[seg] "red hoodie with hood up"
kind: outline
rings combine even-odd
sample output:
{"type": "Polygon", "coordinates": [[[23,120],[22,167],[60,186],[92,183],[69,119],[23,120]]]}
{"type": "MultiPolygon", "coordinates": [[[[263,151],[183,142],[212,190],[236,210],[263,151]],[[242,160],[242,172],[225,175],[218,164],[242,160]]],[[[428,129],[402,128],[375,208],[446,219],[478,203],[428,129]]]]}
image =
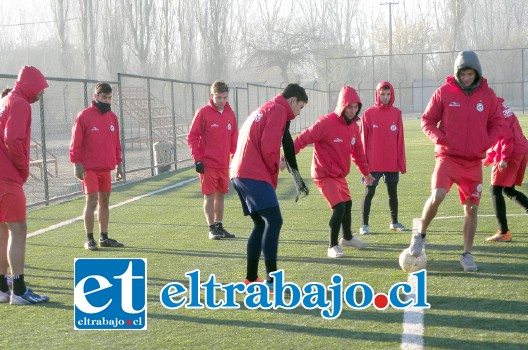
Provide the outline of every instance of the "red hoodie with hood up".
{"type": "Polygon", "coordinates": [[[357,93],[352,87],[344,86],[340,92],[336,108],[334,112],[327,115],[323,116],[309,128],[302,132],[294,141],[295,152],[298,153],[309,144],[314,144],[313,158],[311,171],[311,175],[313,179],[332,178],[344,178],[350,173],[351,158],[357,166],[360,172],[365,176],[370,173],[363,149],[359,127],[357,123],[359,119],[358,115],[361,107],[361,101],[357,93]],[[352,122],[348,125],[343,114],[346,107],[353,103],[358,103],[359,107],[358,111],[352,122]]]}
{"type": "Polygon", "coordinates": [[[35,97],[49,85],[43,75],[37,68],[30,66],[23,66],[20,71],[17,80],[13,89],[10,93],[0,100],[0,179],[17,183],[23,185],[29,176],[29,170],[31,131],[31,104],[35,101],[35,97]]]}
{"type": "Polygon", "coordinates": [[[387,80],[379,83],[376,89],[375,102],[374,106],[365,111],[362,118],[361,126],[361,135],[370,171],[373,172],[397,172],[406,173],[406,158],[404,140],[404,134],[401,111],[393,105],[395,98],[393,86],[387,80]],[[383,86],[387,86],[390,88],[391,98],[388,105],[383,105],[380,100],[379,96],[383,86]]]}
{"type": "Polygon", "coordinates": [[[455,61],[454,76],[447,77],[446,83],[436,90],[429,102],[422,116],[422,131],[436,144],[435,153],[437,157],[452,157],[470,161],[477,161],[486,158],[486,150],[496,143],[500,132],[503,117],[494,92],[488,85],[486,79],[482,77],[480,63],[475,53],[471,51],[462,51],[455,61]],[[472,86],[467,88],[462,88],[458,76],[460,71],[469,67],[477,72],[476,80],[472,86]]]}

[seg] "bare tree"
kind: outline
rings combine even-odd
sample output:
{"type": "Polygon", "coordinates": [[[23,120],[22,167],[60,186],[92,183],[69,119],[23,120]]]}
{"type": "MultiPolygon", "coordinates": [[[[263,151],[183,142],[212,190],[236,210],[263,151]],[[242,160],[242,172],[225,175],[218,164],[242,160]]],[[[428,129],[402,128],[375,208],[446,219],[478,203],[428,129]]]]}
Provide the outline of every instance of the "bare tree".
{"type": "Polygon", "coordinates": [[[205,0],[195,2],[195,18],[198,22],[198,27],[200,31],[201,41],[201,55],[202,63],[206,73],[204,78],[208,81],[221,78],[227,79],[227,65],[228,61],[225,44],[230,39],[230,32],[227,26],[228,20],[231,14],[230,0],[205,0]]]}
{"type": "Polygon", "coordinates": [[[103,7],[104,16],[101,16],[102,28],[103,33],[101,42],[102,48],[102,58],[110,76],[115,76],[116,73],[121,72],[127,72],[127,67],[128,55],[125,49],[123,35],[124,19],[121,15],[121,9],[118,5],[118,0],[107,0],[101,4],[103,7]]]}
{"type": "Polygon", "coordinates": [[[68,55],[68,41],[66,27],[66,20],[68,19],[69,7],[69,2],[62,0],[55,0],[52,4],[53,11],[55,20],[55,25],[59,39],[60,43],[61,53],[61,67],[63,76],[67,77],[71,76],[71,69],[72,65],[67,61],[69,60],[68,55]]]}
{"type": "Polygon", "coordinates": [[[149,60],[153,37],[153,29],[156,25],[156,9],[154,6],[155,0],[122,0],[122,7],[127,29],[124,41],[127,46],[138,59],[139,68],[138,69],[141,74],[150,74],[149,60]]]}

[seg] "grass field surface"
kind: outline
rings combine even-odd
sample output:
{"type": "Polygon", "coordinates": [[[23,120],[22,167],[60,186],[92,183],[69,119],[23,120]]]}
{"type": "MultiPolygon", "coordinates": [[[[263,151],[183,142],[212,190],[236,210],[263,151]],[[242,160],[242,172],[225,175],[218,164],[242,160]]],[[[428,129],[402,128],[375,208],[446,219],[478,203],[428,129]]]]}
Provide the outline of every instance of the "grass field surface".
{"type": "MultiPolygon", "coordinates": [[[[214,273],[220,283],[241,282],[245,276],[245,252],[252,221],[243,215],[236,193],[232,190],[226,198],[224,227],[238,236],[233,240],[209,241],[203,215],[199,181],[190,181],[184,185],[141,198],[111,210],[109,236],[125,243],[125,249],[102,249],[94,253],[83,249],[84,231],[82,221],[77,221],[29,238],[26,259],[26,282],[38,293],[50,296],[50,302],[44,305],[20,307],[0,303],[0,348],[21,349],[151,349],[201,348],[206,349],[342,349],[393,349],[401,347],[404,312],[390,308],[380,311],[372,307],[358,311],[346,307],[336,320],[323,320],[319,310],[250,310],[243,308],[236,310],[167,310],[159,302],[159,292],[169,282],[186,282],[185,273],[199,268],[203,279],[214,273]],[[148,262],[148,331],[75,331],[73,323],[73,263],[75,258],[146,258],[148,262]]],[[[479,269],[476,273],[464,273],[461,267],[463,210],[455,186],[448,195],[427,235],[428,279],[427,298],[432,307],[423,313],[423,345],[428,349],[528,349],[528,215],[507,199],[509,225],[513,235],[512,243],[489,243],[484,239],[497,230],[488,188],[490,169],[486,168],[484,174],[484,193],[479,212],[479,221],[473,254],[479,269]]],[[[410,233],[389,232],[390,220],[385,186],[381,183],[372,204],[370,227],[373,234],[359,237],[370,245],[367,250],[344,248],[345,258],[327,259],[328,223],[331,211],[309,177],[311,147],[299,154],[300,171],[310,185],[310,195],[295,204],[293,183],[289,174],[281,173],[277,192],[284,220],[279,247],[279,267],[285,270],[286,280],[301,285],[315,281],[329,286],[332,274],[341,273],[346,284],[365,281],[376,291],[386,292],[393,284],[407,281],[407,275],[398,267],[398,255],[410,242],[410,233]]],[[[408,173],[402,176],[399,187],[399,221],[408,226],[419,216],[430,191],[430,177],[434,164],[433,145],[419,130],[419,120],[405,120],[408,173]]],[[[112,205],[197,177],[193,168],[114,188],[111,198],[112,205]]],[[[28,212],[29,233],[38,231],[82,214],[84,198],[28,212]]],[[[356,233],[360,225],[360,203],[364,190],[358,170],[354,166],[348,180],[353,199],[353,227],[356,233]]],[[[261,260],[261,276],[265,270],[261,260]]]]}

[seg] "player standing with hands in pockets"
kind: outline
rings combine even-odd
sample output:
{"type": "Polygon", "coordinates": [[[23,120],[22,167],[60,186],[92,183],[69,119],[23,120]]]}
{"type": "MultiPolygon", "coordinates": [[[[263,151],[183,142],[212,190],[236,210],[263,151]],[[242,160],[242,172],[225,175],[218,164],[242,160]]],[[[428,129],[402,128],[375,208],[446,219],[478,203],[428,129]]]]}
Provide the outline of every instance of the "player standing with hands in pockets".
{"type": "Polygon", "coordinates": [[[371,208],[371,203],[379,181],[382,176],[387,188],[391,221],[389,229],[395,231],[408,231],[409,229],[398,221],[398,198],[397,189],[400,173],[406,174],[406,160],[402,114],[400,110],[393,106],[395,98],[393,86],[387,80],[379,83],[376,89],[375,102],[374,106],[364,112],[361,122],[361,136],[369,168],[375,180],[372,184],[366,186],[362,206],[362,225],[360,229],[360,234],[369,234],[369,219],[371,208]]]}

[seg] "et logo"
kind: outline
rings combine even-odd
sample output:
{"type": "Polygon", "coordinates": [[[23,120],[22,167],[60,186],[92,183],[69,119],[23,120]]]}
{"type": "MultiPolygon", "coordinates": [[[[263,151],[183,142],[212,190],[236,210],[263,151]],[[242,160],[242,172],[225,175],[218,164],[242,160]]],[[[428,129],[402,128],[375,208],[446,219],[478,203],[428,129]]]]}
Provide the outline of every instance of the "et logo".
{"type": "Polygon", "coordinates": [[[146,269],[147,263],[146,259],[74,259],[74,329],[79,330],[147,330],[147,278],[146,269]]]}

